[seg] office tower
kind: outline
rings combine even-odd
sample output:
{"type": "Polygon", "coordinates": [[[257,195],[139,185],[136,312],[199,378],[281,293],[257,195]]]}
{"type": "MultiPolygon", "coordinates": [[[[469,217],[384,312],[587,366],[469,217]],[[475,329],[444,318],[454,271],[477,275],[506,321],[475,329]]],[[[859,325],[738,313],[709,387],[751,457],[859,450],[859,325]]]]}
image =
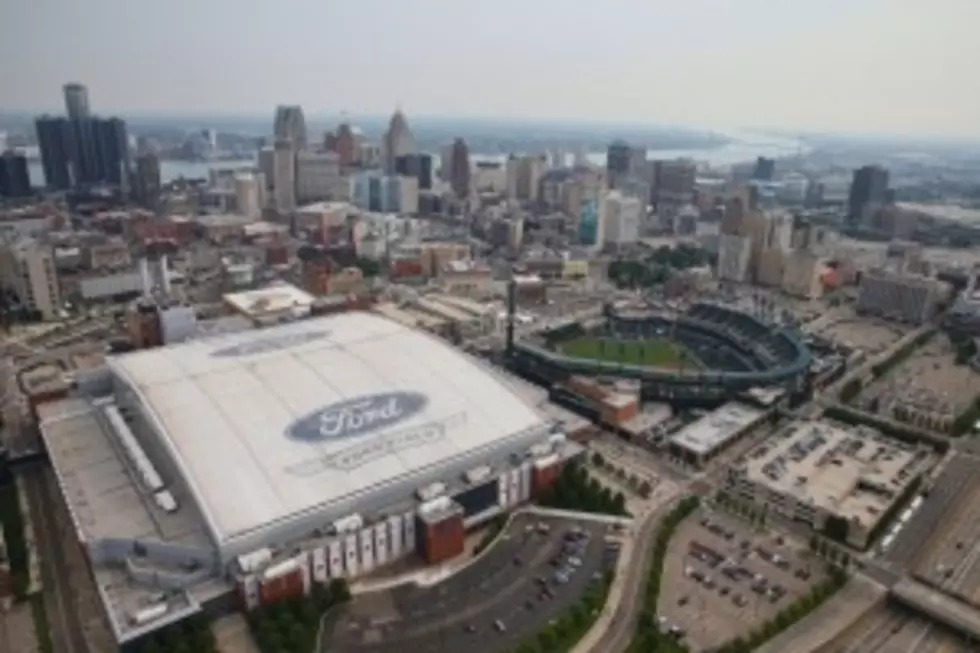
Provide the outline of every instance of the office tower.
{"type": "Polygon", "coordinates": [[[38,311],[43,319],[59,319],[62,306],[59,283],[54,262],[53,250],[50,246],[39,243],[31,239],[24,239],[0,248],[0,281],[6,290],[15,294],[18,300],[32,310],[38,311]]]}
{"type": "Polygon", "coordinates": [[[760,256],[755,279],[756,283],[763,286],[778,287],[782,285],[786,260],[789,251],[774,247],[763,249],[760,256]]]}
{"type": "Polygon", "coordinates": [[[804,299],[816,299],[823,293],[822,275],[825,268],[822,259],[812,252],[805,250],[796,250],[786,256],[783,267],[783,273],[782,288],[787,294],[804,299]]]}
{"type": "Polygon", "coordinates": [[[265,182],[265,189],[266,193],[271,193],[273,183],[275,176],[275,148],[271,146],[264,146],[259,150],[257,160],[257,165],[259,172],[263,175],[265,182]]]}
{"type": "Polygon", "coordinates": [[[76,83],[68,83],[63,86],[63,91],[67,117],[72,120],[77,120],[88,119],[90,116],[90,112],[87,88],[84,85],[76,83]]]}
{"type": "Polygon", "coordinates": [[[451,159],[449,163],[450,171],[450,184],[453,191],[457,197],[462,198],[469,197],[471,177],[471,166],[468,146],[462,138],[456,138],[452,144],[451,153],[451,159]]]}
{"type": "Polygon", "coordinates": [[[23,153],[7,150],[0,157],[0,197],[7,198],[19,198],[31,196],[31,186],[27,158],[23,153]]]}
{"type": "Polygon", "coordinates": [[[433,163],[431,155],[422,153],[404,155],[397,157],[395,163],[395,172],[397,175],[413,177],[417,179],[421,190],[430,190],[432,187],[432,171],[433,163]]]}
{"type": "Polygon", "coordinates": [[[617,191],[610,191],[605,196],[605,216],[603,228],[603,243],[620,246],[632,244],[637,242],[639,235],[639,227],[645,204],[639,198],[627,196],[617,191]]]}
{"type": "Polygon", "coordinates": [[[863,225],[874,210],[886,203],[888,195],[889,174],[887,170],[878,166],[865,166],[854,171],[853,178],[849,193],[848,204],[847,225],[853,227],[863,225]]]}
{"type": "Polygon", "coordinates": [[[298,203],[306,203],[334,199],[338,199],[339,186],[347,183],[341,174],[340,155],[336,152],[317,152],[301,151],[297,153],[296,166],[296,194],[298,203]]]}
{"type": "Polygon", "coordinates": [[[611,180],[618,177],[624,177],[629,175],[631,171],[631,166],[633,159],[633,151],[629,144],[621,140],[617,140],[610,144],[607,149],[607,162],[606,167],[608,176],[611,180]]]}
{"type": "Polygon", "coordinates": [[[276,108],[273,131],[276,141],[287,140],[291,142],[294,150],[303,149],[307,146],[307,132],[305,120],[302,108],[297,105],[281,105],[276,108]]]}
{"type": "Polygon", "coordinates": [[[384,193],[385,199],[382,210],[405,214],[418,214],[419,194],[419,186],[417,178],[406,176],[389,176],[384,178],[385,189],[384,193]]]}
{"type": "Polygon", "coordinates": [[[357,139],[351,126],[346,122],[339,125],[332,137],[331,144],[327,147],[338,154],[340,166],[351,166],[358,162],[358,148],[357,139]]]}
{"type": "Polygon", "coordinates": [[[126,122],[119,118],[112,117],[107,119],[92,118],[88,121],[92,126],[96,156],[92,183],[106,183],[119,186],[128,185],[130,165],[129,142],[126,122]]]}
{"type": "Polygon", "coordinates": [[[652,169],[653,203],[659,207],[663,205],[678,207],[688,204],[693,200],[696,180],[696,166],[693,162],[683,159],[676,160],[657,160],[653,162],[652,169]]]}
{"type": "Polygon", "coordinates": [[[237,213],[250,218],[259,218],[262,214],[262,178],[252,173],[245,172],[236,174],[233,181],[237,213]]]}
{"type": "Polygon", "coordinates": [[[279,213],[287,213],[293,211],[296,207],[296,177],[295,173],[296,161],[296,153],[294,149],[294,141],[289,138],[277,138],[273,147],[273,179],[272,183],[273,193],[273,206],[279,213]]]}
{"type": "Polygon", "coordinates": [[[539,199],[540,181],[544,172],[544,162],[540,157],[527,155],[519,157],[511,155],[506,163],[507,187],[507,194],[509,198],[524,201],[535,202],[539,199]]]}
{"type": "Polygon", "coordinates": [[[36,119],[35,124],[37,141],[45,179],[45,186],[52,190],[67,190],[72,187],[73,173],[71,166],[71,134],[69,121],[65,118],[59,117],[43,116],[36,119]]]}
{"type": "Polygon", "coordinates": [[[395,172],[395,162],[398,157],[418,152],[416,141],[408,125],[407,120],[401,109],[397,109],[389,121],[389,126],[383,137],[382,150],[384,172],[391,174],[395,172]]]}
{"type": "Polygon", "coordinates": [[[921,324],[929,320],[937,311],[940,303],[949,297],[950,286],[945,282],[923,276],[899,274],[880,269],[873,269],[864,272],[861,278],[857,306],[859,312],[893,319],[913,324],[921,324]]]}
{"type": "Polygon", "coordinates": [[[762,181],[773,181],[775,170],[775,159],[760,156],[757,159],[752,175],[752,179],[762,181]]]}
{"type": "Polygon", "coordinates": [[[578,226],[578,238],[579,244],[589,248],[602,249],[605,232],[605,218],[604,195],[600,193],[591,193],[581,199],[578,226]]]}
{"type": "Polygon", "coordinates": [[[790,251],[793,247],[794,231],[794,218],[791,214],[783,212],[773,211],[768,214],[768,231],[766,237],[765,247],[777,249],[786,252],[790,251]]]}
{"type": "Polygon", "coordinates": [[[149,208],[155,208],[160,197],[161,183],[160,161],[156,153],[152,151],[144,151],[136,157],[133,191],[136,201],[143,206],[149,208]]]}
{"type": "Polygon", "coordinates": [[[719,243],[718,269],[717,273],[718,279],[742,283],[748,280],[752,250],[752,242],[750,238],[723,233],[720,237],[719,243]]]}

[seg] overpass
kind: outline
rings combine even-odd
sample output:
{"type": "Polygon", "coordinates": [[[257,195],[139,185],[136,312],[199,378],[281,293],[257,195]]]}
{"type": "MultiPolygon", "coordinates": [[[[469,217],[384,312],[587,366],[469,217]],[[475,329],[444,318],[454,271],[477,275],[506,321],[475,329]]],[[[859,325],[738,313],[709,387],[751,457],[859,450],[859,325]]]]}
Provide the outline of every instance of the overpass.
{"type": "Polygon", "coordinates": [[[908,608],[925,615],[965,635],[972,641],[980,642],[980,609],[964,600],[942,592],[920,581],[906,577],[895,584],[891,589],[891,597],[908,608]]]}

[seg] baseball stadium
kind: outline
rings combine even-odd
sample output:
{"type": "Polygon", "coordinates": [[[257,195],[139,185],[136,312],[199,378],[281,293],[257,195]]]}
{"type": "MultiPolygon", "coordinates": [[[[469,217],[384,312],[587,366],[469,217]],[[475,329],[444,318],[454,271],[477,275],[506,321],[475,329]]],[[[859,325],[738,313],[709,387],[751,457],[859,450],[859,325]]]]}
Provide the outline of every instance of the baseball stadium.
{"type": "Polygon", "coordinates": [[[657,310],[618,310],[607,306],[603,316],[587,323],[573,323],[512,342],[509,350],[510,364],[524,376],[548,383],[557,383],[571,375],[604,376],[635,379],[641,381],[644,398],[667,400],[723,400],[752,388],[778,386],[794,387],[802,382],[811,361],[810,352],[795,332],[730,306],[699,301],[682,312],[672,314],[657,310]]]}

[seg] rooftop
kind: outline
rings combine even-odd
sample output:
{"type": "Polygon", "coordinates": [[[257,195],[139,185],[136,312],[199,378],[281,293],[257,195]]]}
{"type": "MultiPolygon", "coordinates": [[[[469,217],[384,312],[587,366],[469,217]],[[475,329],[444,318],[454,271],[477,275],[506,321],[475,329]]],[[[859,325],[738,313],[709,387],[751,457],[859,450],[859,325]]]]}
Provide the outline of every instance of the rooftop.
{"type": "Polygon", "coordinates": [[[291,284],[281,283],[261,289],[228,294],[224,295],[224,301],[241,314],[251,318],[260,318],[265,316],[281,314],[287,312],[294,312],[298,314],[308,314],[314,300],[314,296],[291,284]]]}
{"type": "Polygon", "coordinates": [[[878,520],[909,483],[924,470],[929,461],[928,452],[889,439],[870,429],[847,429],[823,422],[802,422],[795,425],[784,439],[764,444],[750,455],[743,470],[749,479],[778,493],[792,495],[798,501],[808,503],[828,512],[857,522],[868,528],[878,520]]]}
{"type": "Polygon", "coordinates": [[[346,313],[126,354],[109,360],[110,370],[133,390],[164,449],[174,461],[219,543],[262,536],[268,528],[288,527],[299,519],[338,511],[337,518],[377,493],[403,494],[405,485],[419,485],[425,476],[439,475],[458,464],[471,466],[494,450],[548,428],[546,417],[488,371],[481,361],[467,356],[438,339],[372,313],[346,313]]]}
{"type": "Polygon", "coordinates": [[[681,429],[670,438],[671,443],[699,455],[708,454],[734,438],[765,415],[764,411],[737,402],[730,402],[681,429]]]}

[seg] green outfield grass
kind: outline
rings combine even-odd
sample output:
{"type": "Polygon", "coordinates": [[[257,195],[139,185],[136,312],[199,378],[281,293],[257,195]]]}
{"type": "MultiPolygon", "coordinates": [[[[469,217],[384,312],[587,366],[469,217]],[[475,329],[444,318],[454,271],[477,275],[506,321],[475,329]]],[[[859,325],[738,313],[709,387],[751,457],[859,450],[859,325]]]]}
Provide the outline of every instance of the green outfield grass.
{"type": "Polygon", "coordinates": [[[581,337],[562,343],[558,349],[566,355],[578,358],[654,367],[699,367],[700,363],[694,355],[678,344],[667,339],[627,340],[593,337],[581,337]]]}

